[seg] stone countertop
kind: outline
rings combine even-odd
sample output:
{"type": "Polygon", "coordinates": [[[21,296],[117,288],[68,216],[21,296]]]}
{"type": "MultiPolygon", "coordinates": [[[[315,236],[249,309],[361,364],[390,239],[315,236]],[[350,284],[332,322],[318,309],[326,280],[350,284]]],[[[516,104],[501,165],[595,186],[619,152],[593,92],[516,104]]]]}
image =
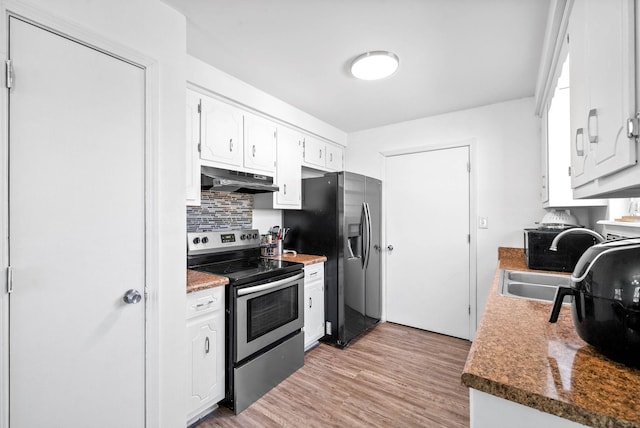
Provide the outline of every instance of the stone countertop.
{"type": "Polygon", "coordinates": [[[499,275],[501,269],[527,270],[523,249],[499,248],[499,267],[496,271],[483,314],[462,375],[462,382],[466,386],[589,426],[598,427],[640,427],[640,371],[609,360],[580,338],[574,328],[570,309],[564,305],[556,324],[548,323],[552,303],[505,296],[498,294],[499,275]]]}
{"type": "Polygon", "coordinates": [[[229,283],[228,278],[221,276],[205,273],[187,269],[187,283],[186,292],[189,293],[203,290],[218,286],[223,286],[229,283]]]}
{"type": "Polygon", "coordinates": [[[270,257],[271,259],[280,260],[291,262],[300,263],[307,265],[324,262],[328,261],[327,260],[327,256],[323,256],[303,254],[298,254],[294,255],[290,253],[285,254],[278,256],[270,257]]]}

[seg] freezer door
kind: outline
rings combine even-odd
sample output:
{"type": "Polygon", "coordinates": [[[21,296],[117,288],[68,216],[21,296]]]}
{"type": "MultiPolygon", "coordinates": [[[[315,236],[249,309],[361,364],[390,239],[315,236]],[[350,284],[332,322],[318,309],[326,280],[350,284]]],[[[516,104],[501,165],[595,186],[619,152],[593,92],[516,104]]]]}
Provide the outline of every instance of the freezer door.
{"type": "Polygon", "coordinates": [[[342,292],[344,314],[340,324],[339,339],[340,344],[345,344],[365,330],[365,282],[363,265],[365,260],[364,244],[365,194],[365,177],[357,174],[344,173],[343,234],[344,254],[343,258],[344,274],[339,279],[339,286],[342,292]]]}
{"type": "Polygon", "coordinates": [[[368,228],[370,235],[367,240],[369,244],[365,274],[365,328],[370,327],[379,321],[381,317],[381,206],[381,181],[379,180],[367,177],[365,183],[365,203],[368,208],[368,228]]]}

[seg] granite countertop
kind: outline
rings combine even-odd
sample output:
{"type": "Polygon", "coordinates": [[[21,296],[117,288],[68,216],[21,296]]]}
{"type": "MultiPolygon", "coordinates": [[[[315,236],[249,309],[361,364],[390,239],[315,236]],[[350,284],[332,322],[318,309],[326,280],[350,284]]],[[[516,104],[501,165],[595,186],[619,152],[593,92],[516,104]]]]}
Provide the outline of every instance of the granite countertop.
{"type": "Polygon", "coordinates": [[[580,423],[595,427],[640,427],[640,371],[609,360],[583,341],[577,334],[573,325],[571,312],[566,305],[562,308],[557,324],[548,323],[551,303],[499,295],[498,290],[500,269],[527,270],[523,249],[499,248],[499,267],[496,271],[482,318],[462,375],[462,382],[466,386],[580,423]]]}
{"type": "MultiPolygon", "coordinates": [[[[212,287],[221,286],[228,284],[228,278],[221,276],[205,273],[187,269],[187,293],[204,290],[212,287]]],[[[299,263],[306,265],[323,262],[327,261],[327,257],[323,256],[300,254],[295,255],[291,254],[280,255],[282,256],[269,257],[273,259],[299,263]]]]}
{"type": "Polygon", "coordinates": [[[222,286],[228,284],[228,278],[221,276],[205,273],[187,269],[187,283],[186,292],[189,293],[203,290],[218,286],[222,286]]]}
{"type": "Polygon", "coordinates": [[[308,265],[317,263],[326,262],[327,260],[326,256],[311,255],[305,254],[298,254],[294,255],[290,253],[284,254],[279,256],[269,257],[276,260],[281,260],[290,262],[301,263],[305,265],[308,265]]]}

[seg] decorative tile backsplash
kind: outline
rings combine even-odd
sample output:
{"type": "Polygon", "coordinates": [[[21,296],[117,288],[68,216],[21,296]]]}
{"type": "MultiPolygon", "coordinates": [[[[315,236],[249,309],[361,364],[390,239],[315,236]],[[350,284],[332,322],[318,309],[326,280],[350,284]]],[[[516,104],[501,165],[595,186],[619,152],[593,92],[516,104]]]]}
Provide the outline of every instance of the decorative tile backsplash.
{"type": "Polygon", "coordinates": [[[248,194],[221,192],[215,192],[201,191],[201,207],[191,206],[187,206],[187,232],[195,232],[241,228],[252,228],[253,195],[248,194]]]}

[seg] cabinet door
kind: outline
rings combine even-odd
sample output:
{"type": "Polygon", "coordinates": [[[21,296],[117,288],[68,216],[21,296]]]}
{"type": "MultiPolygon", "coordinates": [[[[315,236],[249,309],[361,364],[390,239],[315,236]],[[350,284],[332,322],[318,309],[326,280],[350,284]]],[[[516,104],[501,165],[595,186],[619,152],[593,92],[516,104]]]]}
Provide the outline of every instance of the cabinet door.
{"type": "Polygon", "coordinates": [[[304,140],[304,162],[309,164],[313,166],[321,167],[322,169],[326,168],[325,156],[325,152],[326,148],[324,142],[316,138],[310,136],[306,136],[304,140]]]}
{"type": "Polygon", "coordinates": [[[628,139],[626,133],[626,120],[635,116],[635,86],[634,79],[635,67],[634,0],[586,0],[586,22],[585,26],[586,56],[585,64],[587,71],[589,90],[589,110],[587,114],[586,130],[594,153],[594,166],[593,179],[602,177],[635,164],[636,160],[636,148],[635,139],[628,139]]]}
{"type": "Polygon", "coordinates": [[[575,2],[572,9],[569,24],[570,78],[570,112],[571,134],[571,188],[577,187],[588,182],[590,178],[586,173],[589,169],[586,164],[593,158],[586,134],[586,120],[589,100],[588,93],[587,72],[585,60],[585,40],[586,30],[585,25],[586,19],[585,15],[586,3],[581,0],[575,2]]]}
{"type": "Polygon", "coordinates": [[[274,123],[266,119],[248,113],[245,114],[244,133],[245,140],[244,147],[244,164],[245,168],[266,172],[273,174],[275,172],[276,146],[277,129],[274,123]]]}
{"type": "Polygon", "coordinates": [[[225,338],[224,323],[224,311],[219,310],[210,316],[193,319],[188,324],[189,351],[187,365],[189,369],[188,376],[188,418],[204,408],[224,398],[224,342],[225,338]]]}
{"type": "Polygon", "coordinates": [[[281,190],[275,195],[277,206],[290,208],[301,208],[301,187],[302,135],[292,130],[282,127],[278,129],[276,181],[281,190]]]}
{"type": "Polygon", "coordinates": [[[200,154],[199,150],[200,138],[200,95],[187,89],[186,100],[186,190],[186,201],[187,205],[200,205],[200,154]]]}
{"type": "Polygon", "coordinates": [[[201,99],[201,159],[210,161],[223,163],[232,166],[242,167],[243,153],[243,112],[232,106],[208,97],[203,96],[201,99]]]}
{"type": "Polygon", "coordinates": [[[323,282],[315,282],[305,288],[305,348],[324,336],[324,286],[323,282]]]}
{"type": "Polygon", "coordinates": [[[341,147],[330,144],[326,144],[326,165],[327,169],[334,171],[343,171],[343,148],[341,147]]]}

